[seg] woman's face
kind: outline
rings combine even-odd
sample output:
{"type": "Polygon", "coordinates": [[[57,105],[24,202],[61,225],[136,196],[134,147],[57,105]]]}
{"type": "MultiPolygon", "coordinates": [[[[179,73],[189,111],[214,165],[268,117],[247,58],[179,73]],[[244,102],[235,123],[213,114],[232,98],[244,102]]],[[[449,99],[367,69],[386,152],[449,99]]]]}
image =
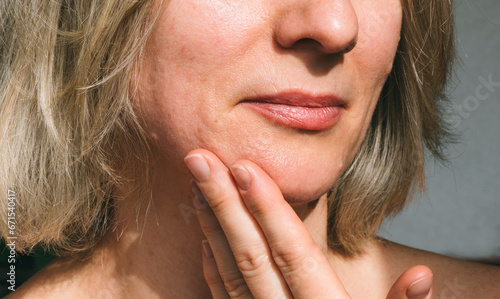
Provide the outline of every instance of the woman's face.
{"type": "Polygon", "coordinates": [[[174,170],[184,171],[183,158],[191,149],[204,148],[212,151],[227,165],[241,158],[250,160],[261,166],[276,182],[289,202],[294,205],[313,200],[327,192],[352,160],[363,139],[382,88],[391,68],[399,40],[401,23],[401,7],[398,0],[171,0],[166,5],[146,47],[139,73],[139,94],[134,100],[134,105],[159,149],[174,170]]]}

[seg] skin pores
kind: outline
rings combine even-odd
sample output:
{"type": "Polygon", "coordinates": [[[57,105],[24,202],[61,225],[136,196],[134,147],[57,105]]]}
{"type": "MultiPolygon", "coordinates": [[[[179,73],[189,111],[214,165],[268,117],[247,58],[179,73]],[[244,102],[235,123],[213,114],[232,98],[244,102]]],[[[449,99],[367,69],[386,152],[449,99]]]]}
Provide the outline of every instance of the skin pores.
{"type": "Polygon", "coordinates": [[[182,160],[191,149],[204,148],[214,152],[227,166],[238,159],[248,159],[262,167],[278,185],[286,198],[293,206],[313,200],[327,192],[352,160],[363,138],[384,83],[390,71],[399,40],[401,24],[401,8],[398,0],[279,1],[172,0],[164,6],[157,24],[147,44],[139,73],[139,92],[134,98],[134,106],[168,165],[161,165],[175,172],[187,173],[182,160]],[[242,103],[247,99],[278,94],[291,93],[307,97],[333,96],[345,102],[338,122],[330,129],[318,131],[299,130],[278,124],[242,103]]]}

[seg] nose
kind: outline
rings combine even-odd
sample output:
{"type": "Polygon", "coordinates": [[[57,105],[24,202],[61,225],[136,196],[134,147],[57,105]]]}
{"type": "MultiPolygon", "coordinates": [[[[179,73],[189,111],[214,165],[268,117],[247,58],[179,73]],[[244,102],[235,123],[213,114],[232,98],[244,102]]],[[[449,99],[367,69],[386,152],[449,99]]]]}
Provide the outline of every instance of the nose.
{"type": "Polygon", "coordinates": [[[274,31],[274,38],[281,47],[290,48],[302,43],[314,44],[317,49],[324,53],[346,53],[353,49],[357,41],[358,33],[358,20],[354,8],[349,0],[292,0],[290,1],[280,1],[282,7],[276,19],[274,31]]]}

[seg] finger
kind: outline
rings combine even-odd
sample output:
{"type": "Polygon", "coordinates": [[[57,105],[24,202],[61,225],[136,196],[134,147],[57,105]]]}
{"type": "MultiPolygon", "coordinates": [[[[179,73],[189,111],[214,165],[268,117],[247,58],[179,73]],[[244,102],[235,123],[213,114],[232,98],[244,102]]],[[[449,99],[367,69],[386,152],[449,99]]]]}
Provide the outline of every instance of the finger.
{"type": "Polygon", "coordinates": [[[207,240],[203,240],[202,244],[203,248],[203,271],[205,279],[210,289],[213,299],[221,299],[230,298],[225,288],[224,283],[222,279],[219,274],[217,266],[214,258],[213,253],[207,240]]]}
{"type": "Polygon", "coordinates": [[[227,167],[214,155],[210,152],[205,150],[196,150],[189,153],[185,159],[186,164],[198,181],[197,184],[211,208],[200,210],[197,214],[204,233],[211,245],[220,274],[231,297],[241,296],[241,282],[233,278],[234,271],[239,271],[243,276],[247,287],[255,298],[292,298],[285,281],[273,260],[266,240],[258,224],[246,208],[241,198],[237,188],[227,167]],[[196,163],[205,164],[210,168],[206,169],[196,163]],[[228,243],[230,254],[225,251],[228,243]],[[230,262],[228,256],[234,256],[230,262]],[[225,244],[221,236],[225,236],[225,244]],[[222,230],[218,229],[218,224],[222,230]]]}
{"type": "MultiPolygon", "coordinates": [[[[207,242],[203,243],[205,252],[210,249],[209,253],[215,257],[212,262],[216,264],[217,273],[210,272],[211,276],[215,278],[220,277],[225,293],[233,298],[241,298],[246,297],[251,298],[251,291],[249,290],[242,274],[238,268],[232,252],[225,235],[218,221],[213,212],[210,208],[205,198],[195,183],[192,183],[194,197],[193,201],[202,230],[207,238],[207,242]]],[[[213,268],[208,269],[213,270],[213,268]]]]}
{"type": "Polygon", "coordinates": [[[314,241],[306,227],[289,204],[284,199],[278,187],[270,177],[257,165],[247,160],[241,160],[233,164],[230,168],[234,178],[238,184],[241,195],[248,209],[258,222],[265,235],[272,252],[273,259],[278,266],[295,298],[350,298],[326,257],[314,241]]]}
{"type": "Polygon", "coordinates": [[[433,275],[431,270],[427,266],[419,265],[420,266],[415,266],[405,271],[396,281],[393,285],[388,294],[386,299],[428,299],[432,298],[433,289],[433,275]]]}

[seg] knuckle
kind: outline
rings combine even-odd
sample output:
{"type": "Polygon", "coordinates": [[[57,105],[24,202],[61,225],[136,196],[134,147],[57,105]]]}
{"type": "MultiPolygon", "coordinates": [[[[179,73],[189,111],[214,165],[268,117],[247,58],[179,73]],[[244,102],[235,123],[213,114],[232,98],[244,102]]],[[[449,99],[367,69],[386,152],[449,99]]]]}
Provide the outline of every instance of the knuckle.
{"type": "Polygon", "coordinates": [[[235,287],[227,286],[226,284],[226,290],[231,298],[249,298],[250,294],[250,292],[246,284],[242,284],[235,287]]]}
{"type": "Polygon", "coordinates": [[[219,211],[223,211],[227,206],[231,204],[231,200],[230,192],[228,192],[229,188],[223,184],[221,184],[218,182],[214,182],[209,185],[205,186],[204,193],[207,200],[212,210],[216,213],[219,211]]]}
{"type": "Polygon", "coordinates": [[[239,273],[231,272],[233,273],[227,273],[224,275],[220,274],[223,278],[225,288],[231,299],[232,298],[247,298],[250,293],[250,292],[243,277],[242,277],[241,273],[237,272],[239,273]]]}
{"type": "Polygon", "coordinates": [[[211,196],[209,201],[211,209],[213,210],[216,215],[219,211],[224,211],[230,203],[230,200],[228,200],[228,196],[223,193],[219,193],[221,194],[211,196]]]}
{"type": "Polygon", "coordinates": [[[308,257],[306,250],[303,246],[288,246],[286,247],[273,249],[272,254],[274,260],[276,264],[280,269],[283,274],[289,274],[308,268],[308,262],[310,262],[311,257],[308,257]]]}
{"type": "Polygon", "coordinates": [[[254,215],[262,215],[264,216],[270,214],[269,207],[265,205],[259,204],[259,201],[258,201],[251,200],[246,202],[246,205],[249,211],[254,215]]]}
{"type": "Polygon", "coordinates": [[[270,265],[270,259],[268,253],[260,249],[255,248],[255,249],[250,248],[242,252],[236,253],[234,254],[237,265],[241,272],[244,276],[250,278],[258,276],[262,274],[270,265]]]}

